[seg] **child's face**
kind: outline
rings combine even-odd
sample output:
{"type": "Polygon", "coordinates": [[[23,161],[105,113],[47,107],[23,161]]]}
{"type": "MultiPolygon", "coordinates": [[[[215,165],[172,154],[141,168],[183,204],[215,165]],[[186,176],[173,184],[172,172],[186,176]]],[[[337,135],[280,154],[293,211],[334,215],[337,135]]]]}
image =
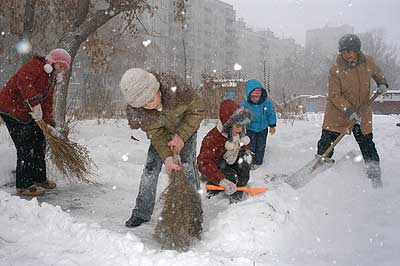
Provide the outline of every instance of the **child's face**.
{"type": "Polygon", "coordinates": [[[261,96],[259,95],[250,95],[250,99],[253,103],[257,103],[259,100],[261,96]]]}
{"type": "Polygon", "coordinates": [[[235,136],[239,134],[243,129],[243,126],[242,125],[238,125],[234,124],[232,127],[232,135],[235,136]]]}
{"type": "Polygon", "coordinates": [[[157,109],[159,109],[161,106],[161,95],[159,91],[158,91],[149,102],[144,105],[143,107],[148,110],[157,109]]]}

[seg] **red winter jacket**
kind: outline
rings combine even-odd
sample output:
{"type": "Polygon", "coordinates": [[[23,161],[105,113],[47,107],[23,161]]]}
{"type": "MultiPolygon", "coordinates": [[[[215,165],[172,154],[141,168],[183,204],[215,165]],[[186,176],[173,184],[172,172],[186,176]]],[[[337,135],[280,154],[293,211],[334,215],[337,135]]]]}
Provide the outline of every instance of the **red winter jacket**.
{"type": "Polygon", "coordinates": [[[30,110],[28,103],[34,106],[40,103],[43,111],[43,120],[48,124],[55,126],[55,123],[53,117],[53,100],[55,84],[55,75],[46,73],[43,66],[47,63],[43,57],[35,56],[19,69],[17,73],[12,76],[0,92],[0,113],[7,115],[22,123],[26,124],[32,121],[31,115],[29,114],[30,110]]]}
{"type": "MultiPolygon", "coordinates": [[[[238,109],[242,108],[239,103],[232,100],[224,100],[221,104],[219,112],[220,120],[216,127],[209,131],[207,135],[203,139],[199,154],[197,158],[197,162],[199,170],[204,177],[208,180],[217,185],[218,185],[221,180],[225,178],[224,174],[221,171],[216,164],[218,160],[223,159],[223,155],[226,153],[225,143],[228,139],[227,135],[221,133],[223,127],[229,120],[232,116],[234,112],[238,109]]],[[[248,149],[249,145],[245,147],[248,149]]]]}

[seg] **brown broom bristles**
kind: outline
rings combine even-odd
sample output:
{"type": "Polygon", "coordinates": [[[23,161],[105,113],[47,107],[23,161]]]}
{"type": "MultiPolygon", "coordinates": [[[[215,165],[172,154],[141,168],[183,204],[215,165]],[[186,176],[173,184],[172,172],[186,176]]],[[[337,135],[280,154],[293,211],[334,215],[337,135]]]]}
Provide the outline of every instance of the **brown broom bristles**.
{"type": "Polygon", "coordinates": [[[202,230],[202,214],[201,199],[199,194],[189,182],[183,171],[173,171],[173,172],[170,178],[170,182],[167,188],[163,193],[162,199],[164,203],[164,205],[161,216],[155,229],[154,237],[162,246],[162,248],[173,249],[180,251],[187,251],[189,247],[196,239],[200,239],[200,234],[202,230]]]}
{"type": "Polygon", "coordinates": [[[56,167],[64,176],[68,178],[68,181],[73,181],[70,179],[74,178],[74,181],[89,183],[94,183],[94,178],[90,170],[91,170],[92,161],[89,155],[89,151],[85,147],[71,141],[67,139],[61,139],[58,137],[51,134],[48,128],[46,123],[42,120],[36,122],[44,134],[49,148],[50,156],[51,161],[56,167]]]}

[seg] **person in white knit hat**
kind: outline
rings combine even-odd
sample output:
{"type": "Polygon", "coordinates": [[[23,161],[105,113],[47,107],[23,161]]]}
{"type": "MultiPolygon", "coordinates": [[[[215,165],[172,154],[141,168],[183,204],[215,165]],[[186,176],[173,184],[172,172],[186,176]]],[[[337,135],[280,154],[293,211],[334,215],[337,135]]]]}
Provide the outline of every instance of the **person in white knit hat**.
{"type": "Polygon", "coordinates": [[[136,227],[150,220],[154,209],[158,177],[164,163],[168,176],[174,171],[184,170],[187,177],[195,189],[199,189],[199,181],[196,163],[196,145],[197,131],[205,113],[204,106],[201,99],[195,90],[189,86],[179,77],[172,75],[151,73],[139,68],[133,68],[126,71],[121,80],[120,85],[121,91],[127,102],[127,116],[129,124],[132,129],[142,129],[150,140],[146,163],[141,178],[140,188],[136,200],[136,205],[129,220],[125,223],[127,227],[136,227]],[[173,162],[173,150],[177,151],[181,158],[182,167],[173,162]]]}

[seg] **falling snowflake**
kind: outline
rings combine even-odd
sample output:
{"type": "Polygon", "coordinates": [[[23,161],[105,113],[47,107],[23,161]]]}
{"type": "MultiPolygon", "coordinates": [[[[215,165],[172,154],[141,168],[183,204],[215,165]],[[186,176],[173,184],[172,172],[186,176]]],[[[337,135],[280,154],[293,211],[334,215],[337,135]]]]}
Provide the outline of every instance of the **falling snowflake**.
{"type": "Polygon", "coordinates": [[[361,162],[363,158],[362,159],[362,155],[359,155],[354,158],[354,162],[361,162]]]}
{"type": "Polygon", "coordinates": [[[20,54],[27,54],[31,52],[32,48],[32,47],[31,43],[27,40],[22,40],[16,44],[16,49],[19,55],[20,54]]]}
{"type": "Polygon", "coordinates": [[[125,154],[121,157],[124,162],[128,161],[128,159],[129,159],[127,154],[125,154]]]}
{"type": "Polygon", "coordinates": [[[240,64],[236,63],[235,62],[234,69],[236,71],[238,71],[242,69],[242,66],[240,64]]]}
{"type": "Polygon", "coordinates": [[[115,185],[111,188],[114,190],[116,190],[117,187],[115,185]]]}
{"type": "Polygon", "coordinates": [[[178,87],[174,86],[170,88],[172,92],[176,92],[177,88],[178,87]]]}
{"type": "Polygon", "coordinates": [[[349,8],[350,6],[351,8],[353,4],[350,0],[348,3],[349,8]]]}
{"type": "Polygon", "coordinates": [[[146,40],[142,42],[143,46],[146,47],[151,44],[151,40],[146,40]]]}
{"type": "Polygon", "coordinates": [[[218,71],[215,69],[214,68],[213,73],[216,73],[218,71]]]}
{"type": "Polygon", "coordinates": [[[4,36],[5,34],[4,30],[3,32],[2,30],[1,35],[4,36]]]}

